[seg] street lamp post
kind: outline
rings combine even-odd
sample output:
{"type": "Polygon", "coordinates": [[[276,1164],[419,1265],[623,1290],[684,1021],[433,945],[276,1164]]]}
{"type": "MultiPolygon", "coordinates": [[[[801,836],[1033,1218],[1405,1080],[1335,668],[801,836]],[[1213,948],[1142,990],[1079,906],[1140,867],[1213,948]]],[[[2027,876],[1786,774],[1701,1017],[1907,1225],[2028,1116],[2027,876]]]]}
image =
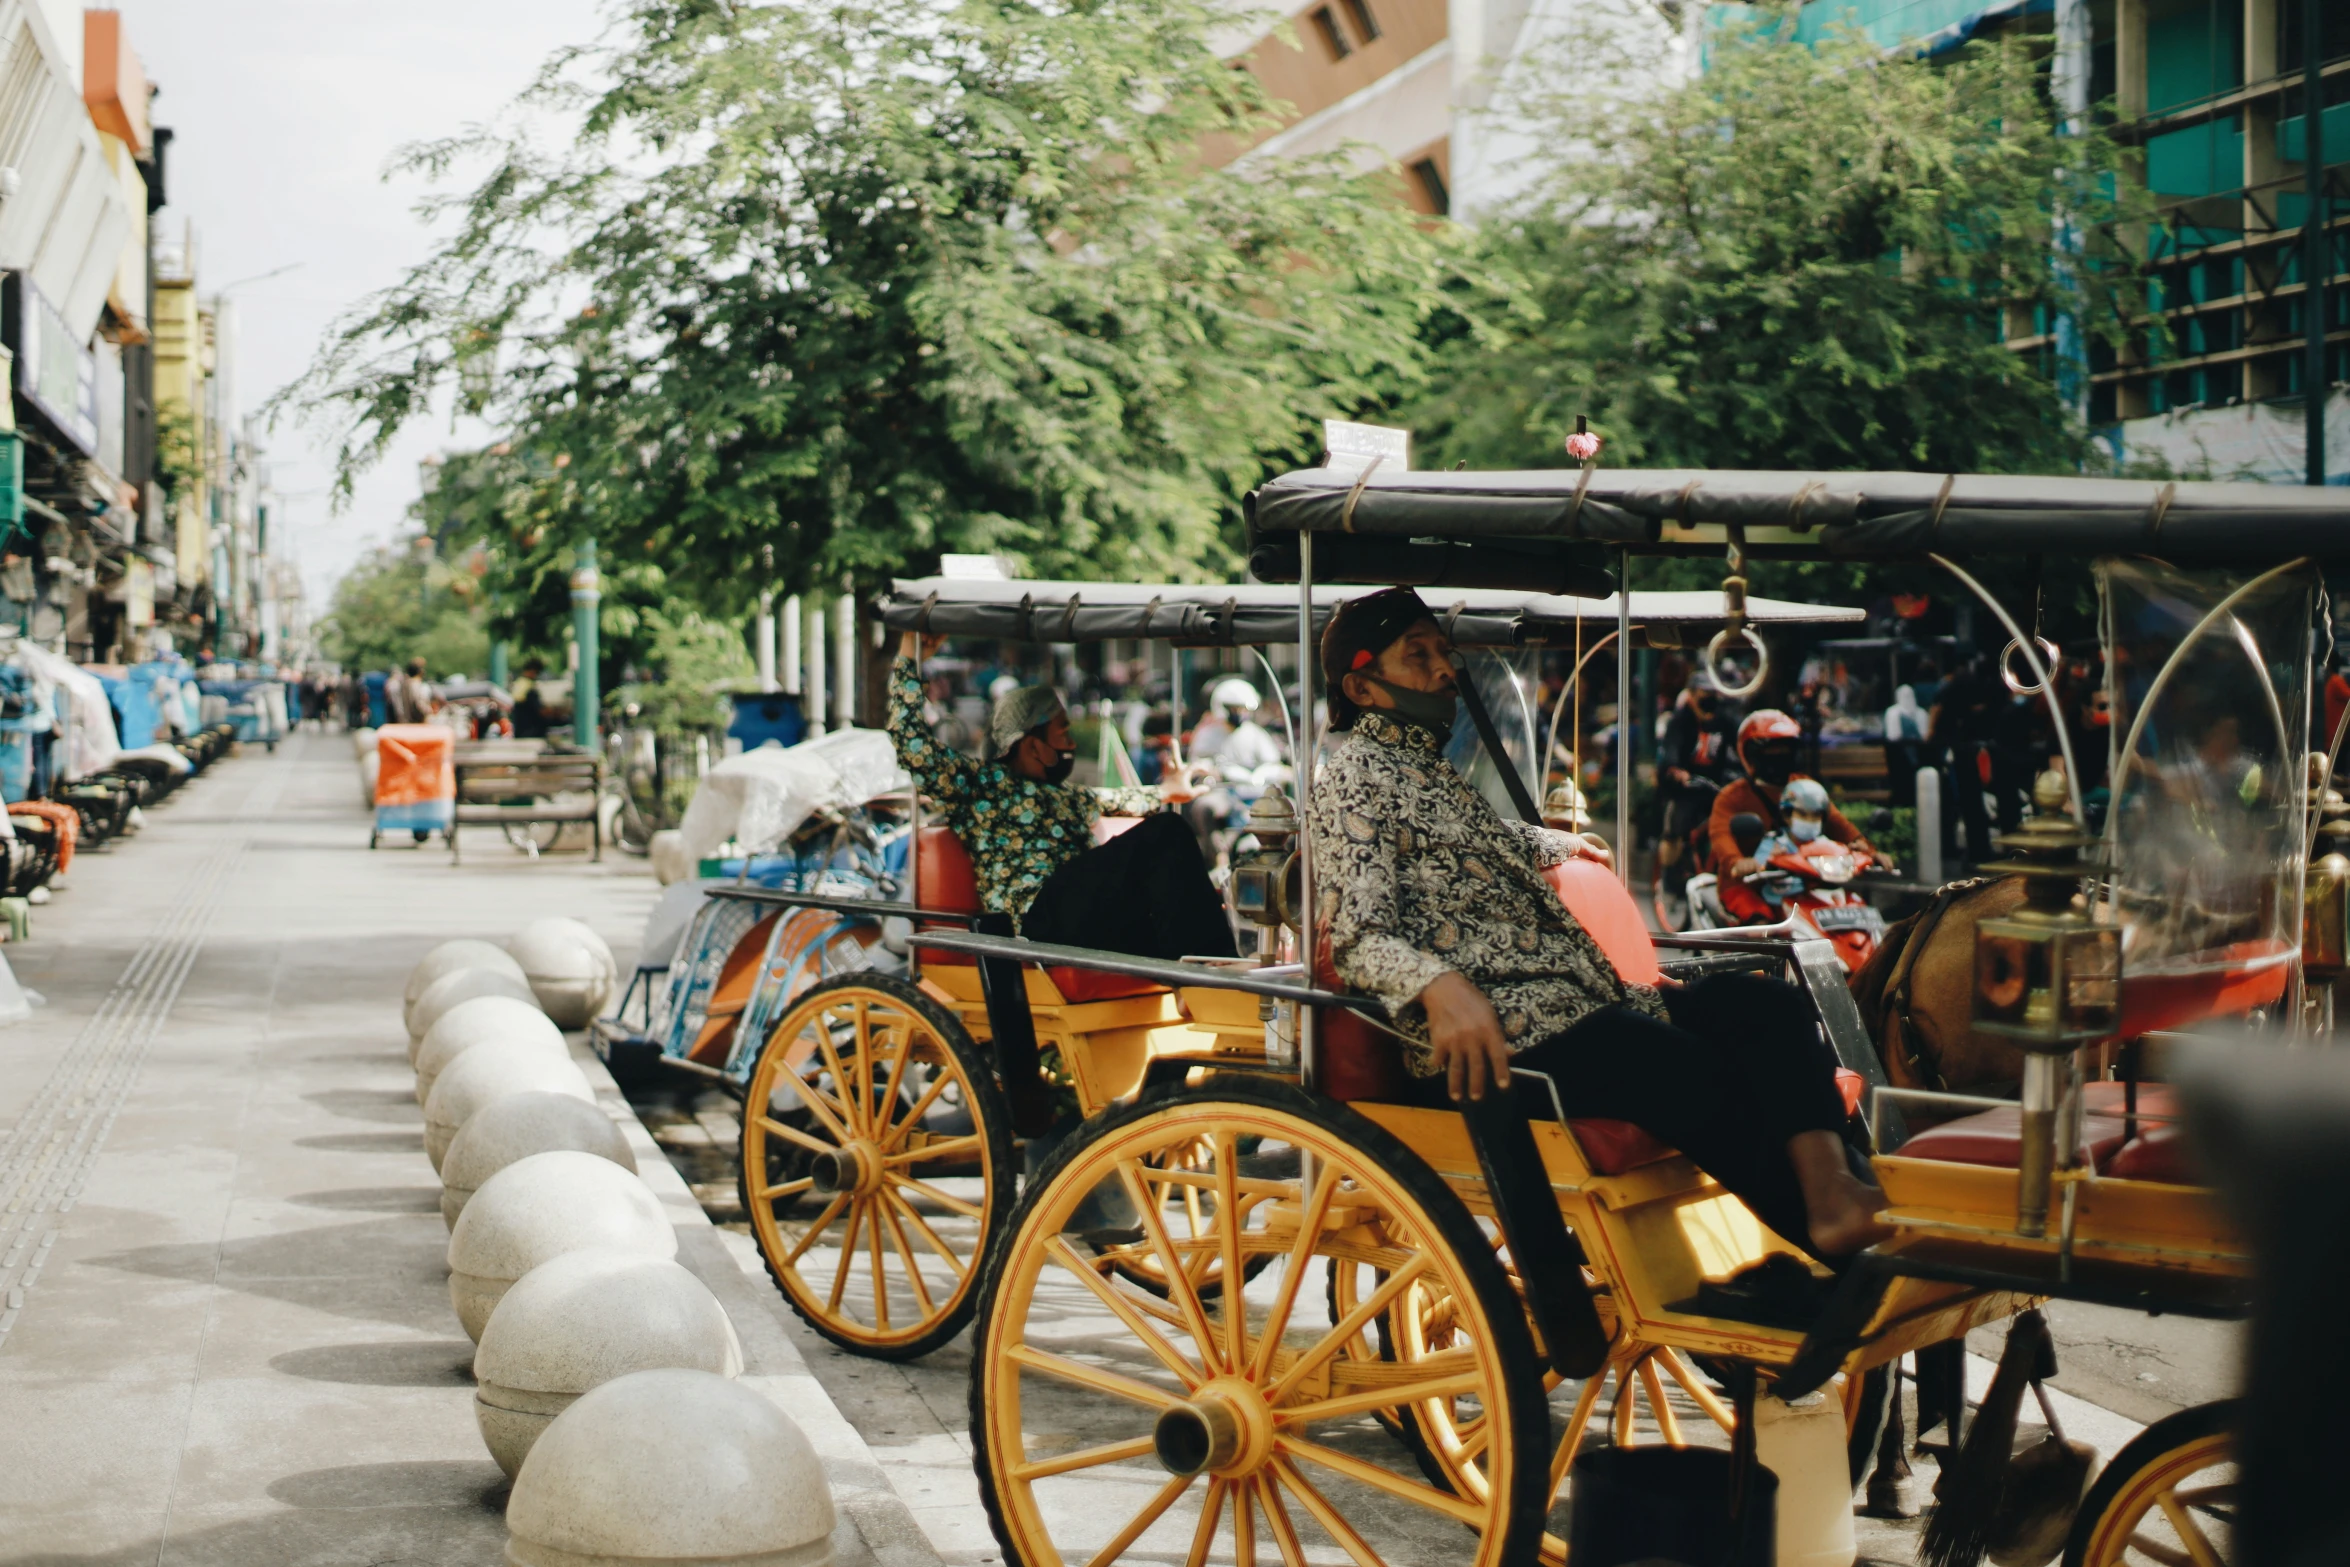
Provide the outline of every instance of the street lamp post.
{"type": "Polygon", "coordinates": [[[574,678],[574,740],[581,748],[593,750],[598,746],[598,711],[600,700],[598,677],[600,580],[593,537],[582,540],[570,580],[574,636],[579,662],[574,678]]]}

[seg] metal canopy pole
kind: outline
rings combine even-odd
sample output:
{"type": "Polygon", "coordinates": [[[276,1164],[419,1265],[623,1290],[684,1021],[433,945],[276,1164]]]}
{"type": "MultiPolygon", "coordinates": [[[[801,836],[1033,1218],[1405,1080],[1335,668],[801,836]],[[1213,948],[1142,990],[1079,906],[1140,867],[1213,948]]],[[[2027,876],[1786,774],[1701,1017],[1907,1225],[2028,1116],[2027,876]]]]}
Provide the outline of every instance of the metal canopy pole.
{"type": "Polygon", "coordinates": [[[2327,481],[2325,414],[2330,390],[2326,346],[2329,315],[2327,283],[2332,270],[2330,214],[2325,195],[2324,102],[2322,66],[2323,18],[2327,0],[2302,0],[2302,66],[2305,91],[2304,142],[2305,206],[2302,268],[2304,283],[2305,352],[2304,377],[2306,484],[2322,487],[2327,481]]]}
{"type": "Polygon", "coordinates": [[[1618,689],[1617,750],[1617,795],[1615,863],[1620,882],[1629,889],[1631,882],[1631,716],[1632,712],[1629,592],[1629,550],[1619,550],[1617,652],[1618,689]]]}
{"type": "MultiPolygon", "coordinates": [[[[1315,886],[1307,808],[1314,775],[1316,748],[1314,713],[1313,584],[1313,532],[1300,532],[1300,556],[1298,627],[1300,706],[1296,759],[1297,854],[1300,880],[1299,962],[1306,986],[1315,984],[1315,886]]],[[[1310,1090],[1318,1086],[1317,1015],[1311,1006],[1296,1007],[1298,1065],[1303,1086],[1310,1090]]]]}

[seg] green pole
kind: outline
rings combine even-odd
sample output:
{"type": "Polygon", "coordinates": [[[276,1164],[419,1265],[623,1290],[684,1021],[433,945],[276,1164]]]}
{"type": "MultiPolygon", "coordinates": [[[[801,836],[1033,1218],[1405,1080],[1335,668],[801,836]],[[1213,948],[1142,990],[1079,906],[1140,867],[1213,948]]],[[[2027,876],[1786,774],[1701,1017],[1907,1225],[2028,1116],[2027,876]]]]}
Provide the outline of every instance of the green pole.
{"type": "Polygon", "coordinates": [[[600,698],[598,683],[600,576],[596,563],[595,540],[591,537],[582,542],[570,581],[575,642],[579,661],[574,684],[574,739],[580,747],[592,750],[598,747],[598,713],[600,698]]]}
{"type": "Polygon", "coordinates": [[[493,642],[491,650],[488,677],[491,683],[502,688],[508,685],[510,670],[509,643],[502,638],[493,642]]]}

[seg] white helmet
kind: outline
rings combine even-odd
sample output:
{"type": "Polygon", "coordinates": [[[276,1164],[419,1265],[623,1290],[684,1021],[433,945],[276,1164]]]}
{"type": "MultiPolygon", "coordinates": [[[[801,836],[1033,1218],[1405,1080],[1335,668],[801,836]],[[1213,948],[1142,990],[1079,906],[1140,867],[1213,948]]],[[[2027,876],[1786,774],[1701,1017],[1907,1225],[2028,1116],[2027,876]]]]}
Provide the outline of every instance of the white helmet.
{"type": "Polygon", "coordinates": [[[1262,698],[1256,687],[1244,679],[1233,677],[1218,682],[1211,690],[1209,697],[1209,707],[1216,709],[1238,708],[1251,714],[1262,706],[1262,698]]]}

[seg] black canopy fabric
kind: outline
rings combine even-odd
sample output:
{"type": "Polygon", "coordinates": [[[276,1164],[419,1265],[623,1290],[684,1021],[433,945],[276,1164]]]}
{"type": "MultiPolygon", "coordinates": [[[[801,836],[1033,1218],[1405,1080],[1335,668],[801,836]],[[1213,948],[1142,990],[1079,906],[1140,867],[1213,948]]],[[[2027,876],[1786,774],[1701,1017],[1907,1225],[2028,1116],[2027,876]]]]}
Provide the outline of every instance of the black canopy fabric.
{"type": "MultiPolygon", "coordinates": [[[[1083,642],[1115,638],[1157,640],[1190,646],[1292,644],[1297,636],[1298,590],[1261,584],[1195,585],[930,578],[896,582],[880,605],[883,622],[893,630],[1010,641],[1083,642]]],[[[1577,621],[1617,624],[1615,599],[1567,597],[1536,592],[1428,587],[1421,594],[1461,646],[1507,646],[1570,640],[1577,621]]],[[[1687,640],[1686,632],[1718,626],[1724,619],[1721,595],[1711,591],[1633,592],[1630,609],[1634,627],[1677,633],[1670,640],[1687,640]]],[[[1747,617],[1756,624],[1836,624],[1863,620],[1861,609],[1800,604],[1750,598],[1747,617]]],[[[1340,602],[1378,586],[1317,585],[1314,591],[1317,629],[1340,602]]]]}
{"type": "Polygon", "coordinates": [[[2061,477],[1688,470],[1567,470],[1372,474],[1358,486],[1355,474],[1319,468],[1283,475],[1251,494],[1246,511],[1254,534],[1341,533],[1451,541],[1583,543],[1633,548],[1720,547],[1726,527],[1739,526],[1758,553],[1889,560],[1944,554],[2150,555],[2179,563],[2273,563],[2301,555],[2350,561],[2350,489],[2061,477]]]}

